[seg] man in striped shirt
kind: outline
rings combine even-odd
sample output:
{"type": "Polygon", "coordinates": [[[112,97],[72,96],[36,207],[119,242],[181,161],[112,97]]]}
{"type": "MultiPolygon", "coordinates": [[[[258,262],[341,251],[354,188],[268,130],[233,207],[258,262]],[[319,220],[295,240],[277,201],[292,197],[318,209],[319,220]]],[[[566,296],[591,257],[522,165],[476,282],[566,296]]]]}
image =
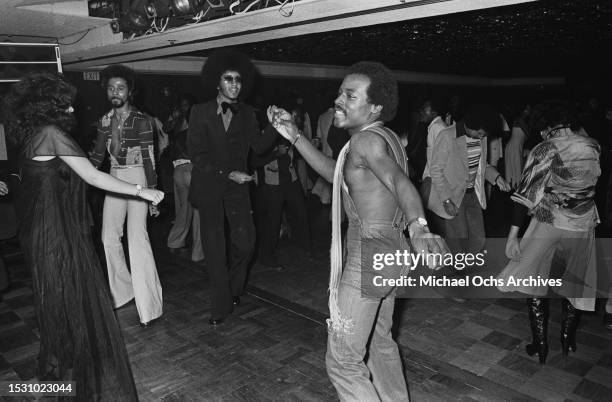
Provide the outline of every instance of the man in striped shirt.
{"type": "Polygon", "coordinates": [[[434,143],[429,163],[432,182],[432,188],[427,207],[435,214],[437,220],[449,247],[454,253],[463,252],[477,253],[484,247],[485,237],[482,209],[486,209],[486,195],[484,189],[484,179],[495,185],[503,191],[509,191],[510,187],[494,167],[487,162],[487,136],[501,128],[501,120],[493,108],[482,105],[474,105],[468,110],[463,119],[441,131],[434,143]]]}

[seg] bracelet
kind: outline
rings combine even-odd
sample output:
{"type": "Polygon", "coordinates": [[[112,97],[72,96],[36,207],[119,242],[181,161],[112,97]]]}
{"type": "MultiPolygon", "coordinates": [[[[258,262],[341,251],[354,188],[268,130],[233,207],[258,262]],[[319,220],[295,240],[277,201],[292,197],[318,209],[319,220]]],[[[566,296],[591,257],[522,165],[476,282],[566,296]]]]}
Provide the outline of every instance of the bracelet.
{"type": "Polygon", "coordinates": [[[140,196],[142,192],[142,186],[139,184],[137,184],[136,187],[136,191],[135,195],[136,197],[140,197],[140,196]]]}
{"type": "Polygon", "coordinates": [[[301,137],[301,134],[298,134],[295,140],[293,141],[292,146],[293,148],[295,145],[301,137]]]}

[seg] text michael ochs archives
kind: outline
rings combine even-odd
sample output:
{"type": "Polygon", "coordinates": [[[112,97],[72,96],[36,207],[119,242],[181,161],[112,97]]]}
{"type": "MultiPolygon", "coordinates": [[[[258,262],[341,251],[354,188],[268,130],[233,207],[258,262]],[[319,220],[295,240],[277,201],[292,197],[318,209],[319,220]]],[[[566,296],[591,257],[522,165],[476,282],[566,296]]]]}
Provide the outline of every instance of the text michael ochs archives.
{"type": "MultiPolygon", "coordinates": [[[[529,276],[521,277],[511,276],[505,280],[494,276],[469,275],[459,276],[434,275],[430,273],[423,275],[412,276],[408,273],[391,278],[381,275],[373,276],[372,281],[374,286],[433,287],[466,287],[470,286],[483,287],[496,287],[501,286],[514,287],[533,287],[550,286],[557,287],[562,285],[562,279],[545,278],[540,276],[529,276]]],[[[448,267],[459,271],[473,267],[483,267],[485,263],[485,253],[447,253],[443,254],[437,253],[412,253],[406,250],[397,250],[393,253],[376,253],[372,255],[372,267],[374,271],[382,271],[386,269],[392,269],[397,270],[398,267],[409,267],[410,271],[414,271],[418,266],[431,267],[448,267]]]]}

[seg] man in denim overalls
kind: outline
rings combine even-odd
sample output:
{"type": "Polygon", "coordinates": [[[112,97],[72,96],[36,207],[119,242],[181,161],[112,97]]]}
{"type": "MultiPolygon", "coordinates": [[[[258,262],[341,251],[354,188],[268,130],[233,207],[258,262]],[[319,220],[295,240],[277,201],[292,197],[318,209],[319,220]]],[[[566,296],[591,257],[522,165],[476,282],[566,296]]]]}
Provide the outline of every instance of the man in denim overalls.
{"type": "Polygon", "coordinates": [[[395,288],[389,287],[370,292],[365,281],[368,261],[363,257],[370,252],[373,244],[381,245],[385,251],[406,250],[408,246],[402,232],[407,225],[414,250],[432,253],[446,253],[446,245],[439,237],[429,232],[419,194],[406,175],[406,157],[397,135],[383,125],[395,116],[398,99],[397,84],[390,71],[380,63],[362,62],[351,67],[340,88],[335,104],[334,126],[348,130],[352,138],[341,152],[337,162],[321,153],[307,140],[300,136],[294,122],[285,110],[270,107],[269,115],[275,128],[294,145],[308,163],[326,180],[334,183],[334,193],[332,245],[332,271],[330,281],[330,312],[328,344],[326,360],[327,372],[338,393],[341,400],[379,400],[404,401],[409,399],[398,348],[391,335],[395,288]],[[347,235],[344,268],[340,269],[342,258],[339,235],[339,198],[341,189],[349,224],[347,235]],[[370,349],[366,347],[371,336],[370,349]]]}

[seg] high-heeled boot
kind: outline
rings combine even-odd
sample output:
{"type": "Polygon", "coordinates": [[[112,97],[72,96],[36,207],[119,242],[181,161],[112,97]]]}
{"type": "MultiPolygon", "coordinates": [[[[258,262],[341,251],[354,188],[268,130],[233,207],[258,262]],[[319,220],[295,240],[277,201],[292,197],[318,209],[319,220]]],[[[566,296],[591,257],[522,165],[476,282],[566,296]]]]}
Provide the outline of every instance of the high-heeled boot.
{"type": "Polygon", "coordinates": [[[562,299],[562,306],[561,339],[562,352],[564,356],[568,355],[569,349],[573,352],[577,351],[576,338],[576,333],[581,313],[581,311],[575,308],[567,299],[562,299]]]}
{"type": "Polygon", "coordinates": [[[540,364],[544,364],[548,354],[548,343],[547,339],[548,319],[548,300],[543,298],[528,298],[527,303],[531,330],[532,332],[532,343],[526,346],[526,352],[530,357],[537,353],[540,364]]]}

